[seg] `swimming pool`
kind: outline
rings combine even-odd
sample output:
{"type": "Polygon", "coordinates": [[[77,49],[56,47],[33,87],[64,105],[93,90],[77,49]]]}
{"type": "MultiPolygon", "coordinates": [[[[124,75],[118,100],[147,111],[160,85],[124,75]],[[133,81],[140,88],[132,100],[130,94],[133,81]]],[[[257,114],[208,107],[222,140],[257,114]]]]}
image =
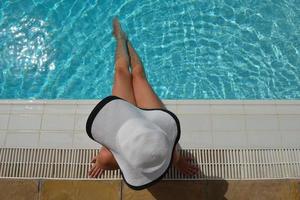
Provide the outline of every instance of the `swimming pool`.
{"type": "Polygon", "coordinates": [[[192,1],[159,1],[145,0],[141,1],[81,0],[73,1],[69,0],[55,1],[48,0],[32,1],[0,1],[0,98],[45,99],[90,99],[103,98],[111,93],[113,77],[114,41],[111,34],[111,23],[113,16],[118,15],[126,32],[142,58],[150,83],[161,98],[166,99],[300,99],[300,1],[265,0],[255,1],[192,1]]]}

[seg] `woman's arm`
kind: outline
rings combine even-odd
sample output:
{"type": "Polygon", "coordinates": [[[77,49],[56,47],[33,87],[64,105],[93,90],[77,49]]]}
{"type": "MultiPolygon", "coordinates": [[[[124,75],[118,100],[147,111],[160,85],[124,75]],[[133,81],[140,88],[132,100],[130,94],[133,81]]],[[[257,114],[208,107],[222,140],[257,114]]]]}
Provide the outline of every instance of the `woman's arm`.
{"type": "Polygon", "coordinates": [[[172,162],[174,166],[175,164],[175,167],[178,163],[180,159],[179,148],[178,144],[177,143],[173,153],[173,161],[172,162]]]}
{"type": "Polygon", "coordinates": [[[88,173],[89,177],[96,178],[102,174],[103,174],[105,170],[112,170],[119,169],[119,167],[113,155],[107,147],[102,146],[98,154],[92,160],[93,165],[92,166],[88,173]]]}
{"type": "Polygon", "coordinates": [[[107,148],[103,146],[100,151],[100,155],[101,159],[100,160],[100,164],[102,169],[110,170],[114,170],[119,169],[119,168],[118,164],[113,155],[108,148],[107,148]]]}

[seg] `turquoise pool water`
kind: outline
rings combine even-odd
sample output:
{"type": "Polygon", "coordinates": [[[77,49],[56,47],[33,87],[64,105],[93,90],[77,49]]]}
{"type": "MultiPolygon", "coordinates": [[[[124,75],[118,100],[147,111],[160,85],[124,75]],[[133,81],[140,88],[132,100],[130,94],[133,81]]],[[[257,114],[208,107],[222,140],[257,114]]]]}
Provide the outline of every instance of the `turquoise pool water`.
{"type": "Polygon", "coordinates": [[[5,0],[0,2],[0,95],[2,99],[12,98],[31,99],[90,99],[101,98],[111,94],[113,78],[113,69],[115,42],[111,34],[111,23],[113,16],[118,15],[126,32],[143,61],[150,83],[161,98],[168,99],[300,99],[300,0],[252,0],[244,1],[222,0],[209,0],[201,1],[187,0],[167,1],[149,0],[115,1],[111,0],[63,0],[59,1],[47,0],[5,0]]]}

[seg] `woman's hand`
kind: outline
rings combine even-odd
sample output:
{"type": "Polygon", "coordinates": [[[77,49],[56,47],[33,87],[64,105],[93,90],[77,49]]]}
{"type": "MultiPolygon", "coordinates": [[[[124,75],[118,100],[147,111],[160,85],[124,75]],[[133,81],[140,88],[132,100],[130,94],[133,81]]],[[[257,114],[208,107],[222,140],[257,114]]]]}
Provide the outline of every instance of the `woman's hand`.
{"type": "Polygon", "coordinates": [[[104,173],[105,169],[103,169],[101,165],[102,165],[100,161],[101,161],[100,154],[101,153],[97,153],[99,154],[94,157],[93,157],[91,162],[92,164],[92,166],[88,173],[89,177],[92,178],[96,178],[100,176],[104,173]]]}
{"type": "Polygon", "coordinates": [[[177,150],[175,150],[174,153],[174,161],[173,163],[176,169],[177,169],[182,173],[185,175],[189,176],[193,176],[197,174],[199,170],[199,167],[196,165],[194,165],[190,162],[194,160],[194,158],[190,156],[185,157],[181,156],[177,150]]]}
{"type": "Polygon", "coordinates": [[[110,151],[109,149],[104,146],[102,146],[97,156],[93,157],[91,162],[92,164],[92,168],[90,169],[88,173],[89,177],[95,178],[102,175],[101,174],[106,170],[114,170],[119,169],[118,163],[116,161],[113,155],[110,151]]]}

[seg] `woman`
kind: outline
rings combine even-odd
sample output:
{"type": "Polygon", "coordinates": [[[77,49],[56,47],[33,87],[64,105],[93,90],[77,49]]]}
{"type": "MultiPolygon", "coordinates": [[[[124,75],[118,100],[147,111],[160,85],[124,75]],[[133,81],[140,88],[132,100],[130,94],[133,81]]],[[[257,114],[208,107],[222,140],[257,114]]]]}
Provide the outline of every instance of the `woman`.
{"type": "MultiPolygon", "coordinates": [[[[165,107],[162,102],[155,93],[147,80],[142,63],[132,45],[122,30],[119,22],[116,17],[113,21],[113,34],[116,40],[115,67],[114,82],[112,95],[120,98],[139,108],[146,110],[162,110],[166,112],[171,113],[165,109],[165,107]],[[128,68],[131,67],[131,70],[128,68]]],[[[92,166],[88,173],[90,177],[96,178],[102,174],[106,170],[111,170],[120,169],[117,161],[114,155],[109,148],[103,145],[98,154],[92,160],[93,165],[92,166]]],[[[195,175],[198,171],[198,167],[191,164],[188,162],[194,159],[191,157],[184,157],[179,154],[179,148],[177,143],[174,147],[171,160],[173,165],[181,172],[186,175],[195,175]]]]}

